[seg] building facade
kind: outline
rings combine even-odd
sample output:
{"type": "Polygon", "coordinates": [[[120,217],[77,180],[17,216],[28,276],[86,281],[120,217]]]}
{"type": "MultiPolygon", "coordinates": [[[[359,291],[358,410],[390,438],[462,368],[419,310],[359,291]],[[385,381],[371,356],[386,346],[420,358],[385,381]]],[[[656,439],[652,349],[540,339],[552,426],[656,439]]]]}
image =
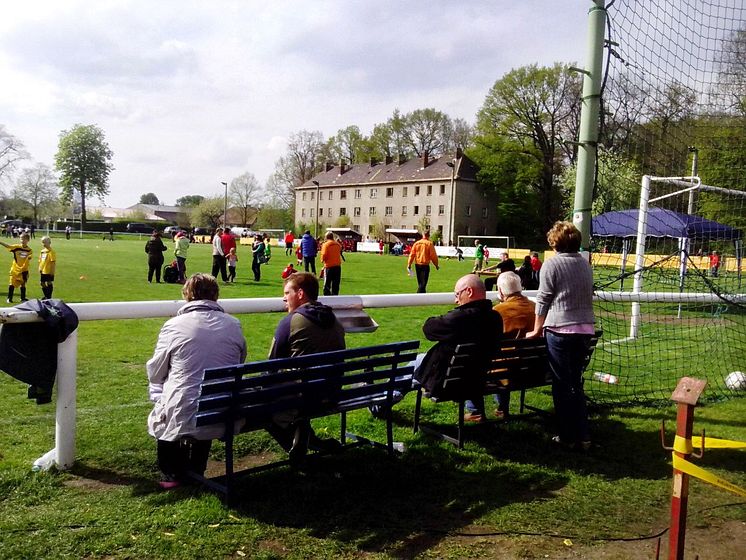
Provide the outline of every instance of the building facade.
{"type": "Polygon", "coordinates": [[[373,237],[376,227],[421,230],[429,227],[432,234],[438,233],[443,244],[456,243],[458,235],[495,235],[497,230],[496,197],[494,193],[485,193],[478,183],[476,176],[478,167],[458,149],[457,153],[433,159],[426,154],[422,157],[409,160],[388,158],[383,162],[372,161],[368,164],[327,163],[323,172],[296,188],[295,223],[308,225],[312,232],[316,223],[329,227],[334,226],[342,216],[349,216],[351,228],[363,235],[373,237]]]}

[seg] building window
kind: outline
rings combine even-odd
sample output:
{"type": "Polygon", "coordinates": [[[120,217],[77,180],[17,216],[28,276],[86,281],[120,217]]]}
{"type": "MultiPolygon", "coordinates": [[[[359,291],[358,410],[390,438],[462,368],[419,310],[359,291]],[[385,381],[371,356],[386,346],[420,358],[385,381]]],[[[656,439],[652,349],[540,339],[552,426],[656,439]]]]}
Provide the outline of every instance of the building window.
{"type": "Polygon", "coordinates": [[[408,187],[406,186],[404,186],[402,190],[402,195],[403,197],[407,197],[408,193],[408,187]]]}
{"type": "Polygon", "coordinates": [[[305,201],[306,199],[307,192],[303,192],[302,195],[302,200],[305,201]]]}
{"type": "Polygon", "coordinates": [[[376,207],[369,207],[369,216],[375,216],[376,214],[376,207]]]}
{"type": "Polygon", "coordinates": [[[323,194],[324,194],[323,192],[319,192],[319,201],[323,200],[323,194]]]}
{"type": "Polygon", "coordinates": [[[419,196],[420,192],[420,188],[419,186],[415,186],[415,191],[414,195],[417,196],[419,196]]]}
{"type": "Polygon", "coordinates": [[[419,213],[419,206],[415,205],[413,209],[413,215],[418,215],[419,213]]]}
{"type": "Polygon", "coordinates": [[[385,209],[385,214],[386,216],[390,216],[393,215],[393,207],[391,206],[386,206],[385,209]]]}
{"type": "Polygon", "coordinates": [[[445,184],[441,184],[439,189],[439,193],[440,195],[444,195],[445,193],[445,184]]]}
{"type": "Polygon", "coordinates": [[[487,218],[488,216],[488,209],[487,207],[483,207],[482,210],[482,218],[487,218]]]}
{"type": "Polygon", "coordinates": [[[355,231],[360,231],[360,225],[358,224],[353,224],[352,227],[355,231]]]}
{"type": "Polygon", "coordinates": [[[319,217],[323,217],[323,208],[319,208],[319,217]]]}
{"type": "Polygon", "coordinates": [[[472,214],[472,209],[471,205],[466,205],[465,210],[466,217],[467,216],[471,216],[472,214]]]}
{"type": "Polygon", "coordinates": [[[377,198],[377,189],[371,188],[370,191],[370,198],[373,199],[377,198]]]}
{"type": "Polygon", "coordinates": [[[428,185],[427,188],[427,196],[431,196],[432,194],[432,185],[428,185]]]}
{"type": "Polygon", "coordinates": [[[431,214],[431,206],[429,205],[426,206],[425,214],[426,216],[430,216],[431,214]]]}
{"type": "Polygon", "coordinates": [[[443,214],[444,216],[444,205],[439,205],[438,208],[438,215],[442,216],[443,214]]]}
{"type": "Polygon", "coordinates": [[[327,216],[330,217],[332,216],[332,210],[333,209],[329,208],[327,210],[327,216]]]}
{"type": "Polygon", "coordinates": [[[310,200],[313,201],[315,200],[315,192],[311,191],[313,192],[310,192],[310,200]]]}
{"type": "Polygon", "coordinates": [[[305,209],[301,209],[301,217],[305,217],[305,209]]]}
{"type": "Polygon", "coordinates": [[[359,217],[361,214],[361,208],[359,207],[354,207],[354,211],[353,213],[354,217],[359,217]]]}
{"type": "Polygon", "coordinates": [[[346,190],[341,190],[340,193],[340,199],[346,199],[346,190]]]}
{"type": "Polygon", "coordinates": [[[355,199],[361,199],[361,189],[355,189],[355,199]]]}
{"type": "Polygon", "coordinates": [[[309,211],[311,219],[312,218],[314,217],[314,210],[312,207],[309,211]]]}
{"type": "Polygon", "coordinates": [[[402,206],[401,214],[402,216],[406,216],[407,214],[407,206],[402,206]]]}
{"type": "Polygon", "coordinates": [[[332,200],[333,198],[333,191],[329,191],[328,194],[328,200],[332,200]]]}
{"type": "Polygon", "coordinates": [[[393,197],[393,191],[394,191],[393,187],[387,187],[386,190],[386,197],[393,197]]]}
{"type": "Polygon", "coordinates": [[[339,216],[345,216],[346,214],[346,208],[340,208],[339,211],[339,216]]]}

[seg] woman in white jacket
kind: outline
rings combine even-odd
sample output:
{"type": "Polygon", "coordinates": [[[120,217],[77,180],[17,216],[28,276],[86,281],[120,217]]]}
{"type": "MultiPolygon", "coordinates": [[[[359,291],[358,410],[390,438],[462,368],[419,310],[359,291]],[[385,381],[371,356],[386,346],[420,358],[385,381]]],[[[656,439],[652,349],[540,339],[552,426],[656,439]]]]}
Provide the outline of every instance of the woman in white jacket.
{"type": "Polygon", "coordinates": [[[239,321],[226,313],[217,302],[219,290],[216,278],[206,274],[195,274],[187,280],[182,290],[186,304],[178,310],[177,316],[168,320],[161,329],[153,356],[147,363],[150,399],[155,403],[148,419],[148,431],[157,441],[158,466],[162,473],[161,488],[172,488],[178,486],[187,470],[202,474],[205,470],[212,439],[221,436],[213,429],[196,428],[197,399],[200,395],[200,387],[205,369],[243,363],[246,357],[246,343],[239,321]]]}

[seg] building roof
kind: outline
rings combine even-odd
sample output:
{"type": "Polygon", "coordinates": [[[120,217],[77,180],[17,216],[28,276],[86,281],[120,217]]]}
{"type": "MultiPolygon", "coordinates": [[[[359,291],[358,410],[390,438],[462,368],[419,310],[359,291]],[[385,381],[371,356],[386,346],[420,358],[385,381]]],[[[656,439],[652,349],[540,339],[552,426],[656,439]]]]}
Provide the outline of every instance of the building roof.
{"type": "Polygon", "coordinates": [[[142,204],[138,203],[127,208],[129,209],[136,210],[142,210],[154,214],[158,212],[177,213],[184,213],[189,211],[183,207],[179,206],[156,205],[148,204],[142,204]]]}
{"type": "MultiPolygon", "coordinates": [[[[426,156],[404,161],[374,162],[363,164],[327,164],[326,169],[298,187],[298,189],[316,189],[314,181],[318,181],[320,187],[335,186],[349,186],[400,183],[405,182],[450,181],[452,176],[451,167],[447,164],[454,160],[449,154],[436,158],[426,156]]],[[[475,163],[466,156],[457,151],[458,158],[456,165],[455,180],[477,182],[476,175],[479,169],[475,163]]]]}

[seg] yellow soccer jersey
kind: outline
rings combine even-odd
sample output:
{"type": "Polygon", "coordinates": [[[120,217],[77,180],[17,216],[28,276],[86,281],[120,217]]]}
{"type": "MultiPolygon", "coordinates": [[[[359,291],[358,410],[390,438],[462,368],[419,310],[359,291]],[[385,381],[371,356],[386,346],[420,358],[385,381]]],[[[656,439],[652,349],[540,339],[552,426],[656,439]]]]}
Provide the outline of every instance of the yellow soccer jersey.
{"type": "Polygon", "coordinates": [[[32,249],[29,247],[24,247],[19,244],[16,245],[12,245],[7,248],[9,252],[13,253],[13,261],[11,265],[10,272],[11,275],[18,275],[24,272],[28,272],[29,264],[32,254],[32,249]]]}
{"type": "Polygon", "coordinates": [[[42,248],[39,258],[39,270],[40,274],[54,275],[55,271],[56,259],[56,254],[54,250],[50,248],[42,248]]]}

